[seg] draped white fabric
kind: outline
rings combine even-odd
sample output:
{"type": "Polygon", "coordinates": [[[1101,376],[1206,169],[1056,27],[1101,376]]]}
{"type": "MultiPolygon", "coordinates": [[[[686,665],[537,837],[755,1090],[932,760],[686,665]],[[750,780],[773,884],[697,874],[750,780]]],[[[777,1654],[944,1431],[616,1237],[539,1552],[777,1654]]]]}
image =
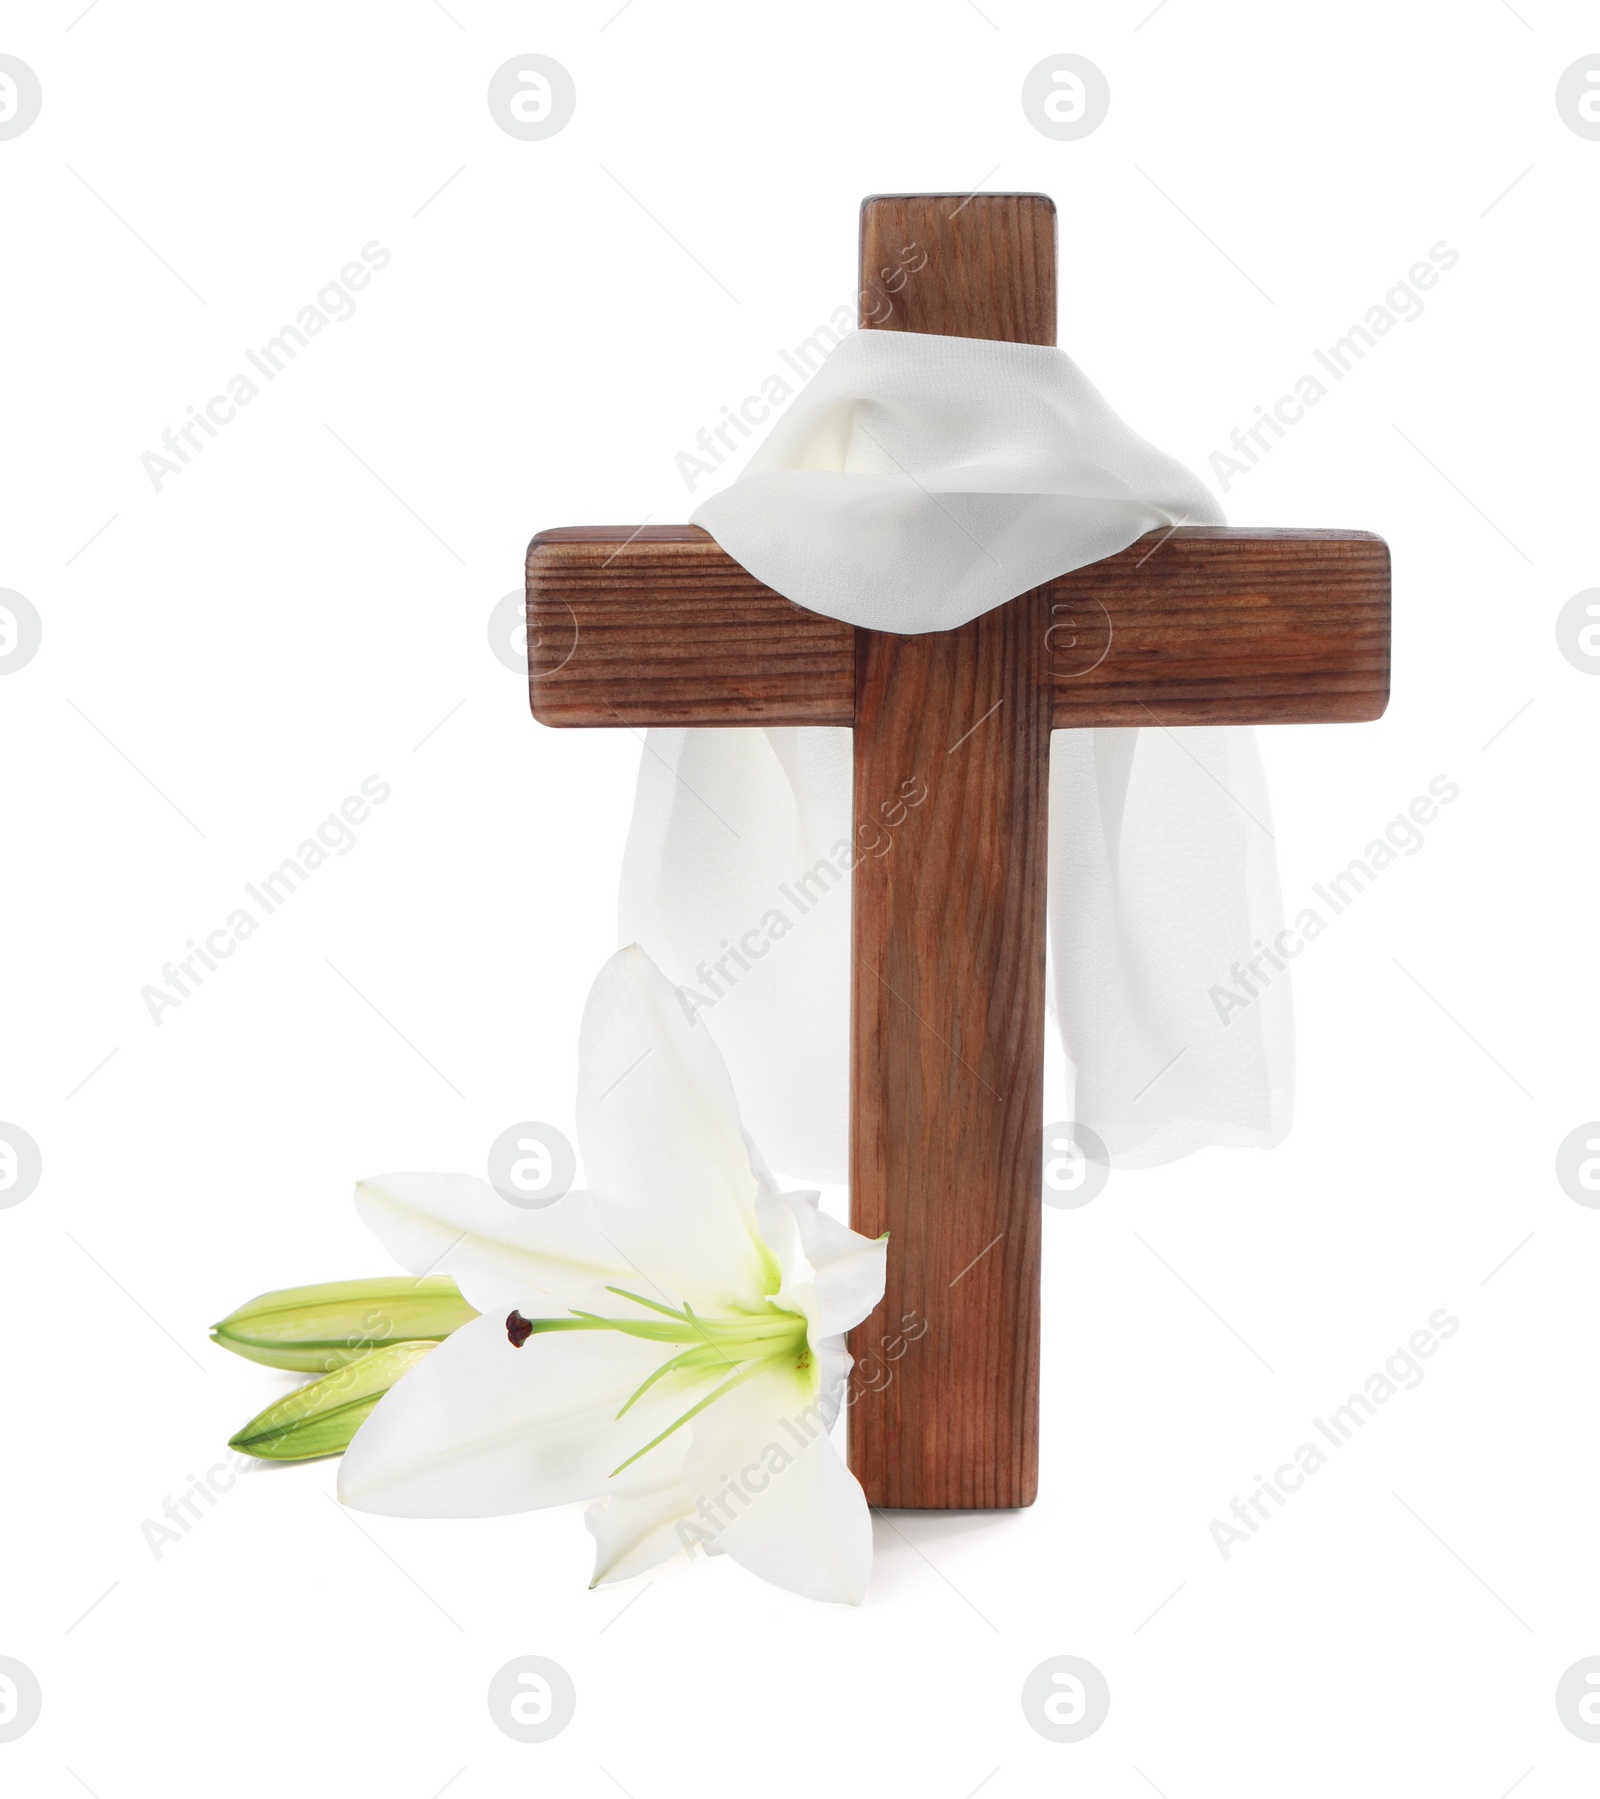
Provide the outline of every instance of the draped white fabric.
{"type": "MultiPolygon", "coordinates": [[[[1216,502],[1192,474],[1126,428],[1065,354],[1044,347],[866,330],[835,349],[731,486],[701,506],[693,519],[763,582],[806,608],[870,628],[910,633],[952,628],[1056,576],[1116,553],[1152,528],[1223,522],[1216,502]]],[[[1154,1166],[1209,1145],[1269,1147],[1286,1133],[1292,1108],[1293,1033],[1288,974],[1272,947],[1282,924],[1270,810],[1252,733],[1245,729],[1154,728],[1055,732],[1052,742],[1049,897],[1054,1008],[1075,1073],[1075,1093],[1046,1095],[1046,1117],[1075,1119],[1101,1136],[1116,1167],[1154,1166]]],[[[643,759],[621,886],[621,940],[640,942],[677,984],[686,1011],[713,1022],[750,1128],[781,1171],[812,1180],[844,1180],[848,1118],[849,865],[874,845],[852,835],[849,731],[813,729],[651,730],[643,759]]]]}
{"type": "Polygon", "coordinates": [[[848,337],[833,351],[733,484],[701,505],[692,518],[759,579],[810,610],[879,630],[911,634],[954,627],[1057,575],[1113,554],[1155,526],[1222,523],[1219,506],[1194,475],[1128,430],[1065,354],[1054,348],[868,329],[848,337]]]}

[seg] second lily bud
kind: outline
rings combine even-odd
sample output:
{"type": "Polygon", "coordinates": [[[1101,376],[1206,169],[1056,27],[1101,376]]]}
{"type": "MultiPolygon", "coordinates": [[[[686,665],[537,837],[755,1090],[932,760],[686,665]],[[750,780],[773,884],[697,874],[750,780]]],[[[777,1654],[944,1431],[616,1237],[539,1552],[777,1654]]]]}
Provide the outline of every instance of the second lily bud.
{"type": "Polygon", "coordinates": [[[342,1454],[358,1429],[390,1387],[438,1345],[432,1341],[395,1343],[370,1353],[301,1388],[261,1412],[230,1439],[230,1447],[261,1459],[292,1461],[342,1454]]]}

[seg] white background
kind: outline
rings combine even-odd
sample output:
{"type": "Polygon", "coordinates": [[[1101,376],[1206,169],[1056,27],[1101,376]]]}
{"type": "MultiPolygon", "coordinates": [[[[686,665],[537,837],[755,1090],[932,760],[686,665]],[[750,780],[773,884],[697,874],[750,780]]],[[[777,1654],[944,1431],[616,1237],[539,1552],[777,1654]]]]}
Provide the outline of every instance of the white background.
{"type": "Polygon", "coordinates": [[[400,1797],[706,1792],[1132,1795],[1593,1792],[1600,1758],[1556,1717],[1557,1677],[1600,1646],[1594,1397],[1600,1221],[1556,1184],[1556,1144],[1600,1111],[1594,1064],[1594,731],[1600,686],[1557,654],[1555,612],[1593,584],[1595,202],[1600,149],[1561,124],[1554,83],[1600,36],[1593,8],[1547,0],[1294,7],[1201,0],[825,6],[448,2],[254,8],[14,0],[0,42],[39,74],[44,111],[0,152],[5,364],[0,581],[38,607],[44,647],[0,688],[5,914],[0,1110],[43,1148],[38,1191],[0,1216],[4,1541],[0,1649],[39,1674],[44,1716],[0,1755],[6,1789],[28,1796],[369,1791],[400,1797]],[[1199,470],[1441,239],[1460,264],[1225,500],[1232,522],[1375,529],[1394,547],[1395,699],[1381,724],[1263,733],[1290,911],[1442,773],[1461,797],[1299,961],[1300,1116],[1286,1146],[1121,1176],[1087,1209],[1046,1213],[1043,1491],[1025,1514],[885,1518],[863,1609],[811,1606],[717,1561],[594,1594],[578,1511],[455,1525],[341,1516],[330,1463],[251,1475],[156,1560],[141,1529],[284,1383],[208,1345],[208,1323],[266,1287],[388,1271],[348,1203],[354,1178],[389,1168],[481,1168],[489,1140],[521,1117],[569,1121],[579,1009],[605,955],[639,745],[627,733],[542,731],[485,632],[538,527],[683,519],[693,504],[673,460],[851,294],[863,194],[974,187],[1048,190],[1061,208],[1061,340],[1131,425],[1199,470]],[[1461,1329],[1301,1494],[1224,1562],[1207,1528],[1442,1305],[1461,1329]],[[372,773],[394,791],[337,857],[158,1028],[139,994],[372,773]],[[139,461],[373,239],[393,262],[183,473],[155,492],[139,461]],[[510,1742],[485,1709],[490,1675],[525,1652],[560,1660],[578,1684],[576,1721],[546,1746],[510,1742]],[[484,101],[491,72],[524,50],[558,57],[578,83],[574,122],[545,143],[507,136],[484,101]],[[1050,1744],[1022,1716],[1023,1677],[1058,1653],[1091,1659],[1111,1683],[1110,1720],[1083,1744],[1050,1744]],[[1060,50],[1092,57],[1112,84],[1110,118],[1082,142],[1051,142],[1021,112],[1023,76],[1060,50]]]}

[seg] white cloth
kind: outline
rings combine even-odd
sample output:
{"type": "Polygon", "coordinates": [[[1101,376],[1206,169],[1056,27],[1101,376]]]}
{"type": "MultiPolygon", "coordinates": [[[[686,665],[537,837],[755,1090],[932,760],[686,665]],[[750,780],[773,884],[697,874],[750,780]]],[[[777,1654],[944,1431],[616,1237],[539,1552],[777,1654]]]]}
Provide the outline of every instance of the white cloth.
{"type": "Polygon", "coordinates": [[[732,485],[699,506],[692,519],[765,584],[811,610],[877,630],[909,634],[953,628],[1060,574],[1112,555],[1152,528],[1176,522],[1221,524],[1221,509],[1194,475],[1127,429],[1067,356],[1054,348],[868,329],[848,337],[832,352],[732,485]]]}
{"type": "MultiPolygon", "coordinates": [[[[1056,576],[1114,554],[1154,527],[1223,522],[1218,504],[1191,473],[1128,430],[1065,354],[1045,347],[867,330],[843,340],[732,484],[693,514],[722,547],[767,585],[808,609],[874,629],[911,633],[952,628],[1056,576]]],[[[1073,1101],[1046,1096],[1046,1116],[1069,1116],[1099,1134],[1117,1167],[1153,1166],[1210,1144],[1268,1147],[1283,1138],[1292,1112],[1292,1014],[1287,973],[1260,957],[1282,927],[1270,812],[1252,733],[1238,728],[1057,731],[1052,739],[1049,896],[1055,1008],[1077,1079],[1073,1101]]],[[[678,984],[687,1011],[713,1021],[751,1130],[783,1172],[814,1180],[845,1179],[848,1114],[850,735],[846,729],[652,730],[644,756],[621,885],[621,939],[640,942],[678,984]]]]}

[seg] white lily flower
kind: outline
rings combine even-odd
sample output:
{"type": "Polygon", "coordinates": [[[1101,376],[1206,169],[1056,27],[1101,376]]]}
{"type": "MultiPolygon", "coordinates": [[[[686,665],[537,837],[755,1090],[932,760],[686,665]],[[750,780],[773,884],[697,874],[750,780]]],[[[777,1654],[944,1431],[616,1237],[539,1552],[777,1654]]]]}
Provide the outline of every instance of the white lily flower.
{"type": "Polygon", "coordinates": [[[636,946],[606,963],[587,1003],[581,1032],[577,1124],[589,1187],[536,1211],[509,1205],[487,1182],[463,1175],[400,1174],[359,1185],[360,1214],[407,1270],[452,1275],[480,1314],[432,1351],[380,1401],[343,1456],[338,1496],[355,1509],[402,1516],[487,1516],[595,1499],[585,1518],[597,1544],[595,1584],[633,1576],[693,1542],[729,1555],[762,1578],[812,1598],[860,1603],[871,1564],[871,1526],[864,1494],[829,1441],[851,1364],[842,1334],[869,1314],[883,1296],[886,1244],[861,1237],[819,1210],[816,1193],[783,1193],[743,1131],[729,1074],[705,1024],[688,1021],[669,982],[636,946]]]}

